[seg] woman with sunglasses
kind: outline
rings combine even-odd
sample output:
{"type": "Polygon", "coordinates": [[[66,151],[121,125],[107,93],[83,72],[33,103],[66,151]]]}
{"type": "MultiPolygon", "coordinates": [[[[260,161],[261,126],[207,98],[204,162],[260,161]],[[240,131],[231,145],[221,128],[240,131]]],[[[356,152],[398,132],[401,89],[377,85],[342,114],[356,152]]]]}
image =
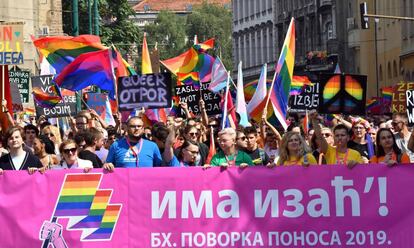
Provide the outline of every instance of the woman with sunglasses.
{"type": "Polygon", "coordinates": [[[92,162],[88,160],[85,160],[78,158],[78,149],[76,144],[75,141],[68,139],[70,140],[66,140],[60,145],[59,149],[63,159],[59,165],[55,166],[54,166],[50,169],[83,169],[85,173],[86,172],[90,171],[93,167],[92,162]]]}
{"type": "Polygon", "coordinates": [[[402,152],[397,145],[395,137],[391,130],[386,128],[382,128],[378,130],[376,140],[377,155],[372,157],[370,161],[372,163],[378,163],[385,164],[389,166],[395,165],[399,163],[410,163],[410,159],[408,155],[402,152]]]}
{"type": "Polygon", "coordinates": [[[313,155],[310,153],[310,149],[307,145],[305,141],[299,133],[292,131],[285,133],[282,139],[280,148],[279,153],[279,160],[277,161],[277,165],[304,165],[302,166],[316,165],[317,162],[313,155]]]}
{"type": "Polygon", "coordinates": [[[178,158],[180,166],[181,167],[196,166],[196,160],[199,154],[199,149],[198,144],[194,142],[189,140],[186,140],[181,147],[180,153],[178,154],[178,158]]]}
{"type": "MultiPolygon", "coordinates": [[[[184,137],[186,141],[190,141],[196,144],[199,148],[199,154],[195,162],[195,165],[204,165],[205,162],[209,152],[209,148],[203,143],[199,142],[200,133],[198,129],[194,126],[191,126],[187,125],[184,129],[184,137]]],[[[175,154],[177,158],[181,151],[182,147],[182,146],[176,150],[175,154]]]]}
{"type": "Polygon", "coordinates": [[[59,130],[60,129],[55,126],[51,125],[48,125],[42,129],[42,135],[44,135],[48,137],[54,144],[55,149],[54,150],[56,155],[58,155],[60,154],[59,149],[59,145],[60,145],[62,141],[59,130]]]}
{"type": "Polygon", "coordinates": [[[34,141],[33,146],[34,150],[34,154],[38,157],[45,168],[49,169],[54,165],[55,165],[59,164],[59,160],[57,156],[54,153],[54,146],[52,141],[47,137],[43,135],[39,135],[41,136],[35,138],[34,141]]]}
{"type": "Polygon", "coordinates": [[[33,155],[28,152],[24,151],[23,146],[23,130],[19,127],[12,127],[7,130],[5,135],[5,139],[9,152],[8,154],[4,155],[0,158],[0,174],[2,174],[4,170],[28,170],[29,174],[33,174],[35,171],[39,170],[43,173],[43,165],[37,157],[33,155]]]}

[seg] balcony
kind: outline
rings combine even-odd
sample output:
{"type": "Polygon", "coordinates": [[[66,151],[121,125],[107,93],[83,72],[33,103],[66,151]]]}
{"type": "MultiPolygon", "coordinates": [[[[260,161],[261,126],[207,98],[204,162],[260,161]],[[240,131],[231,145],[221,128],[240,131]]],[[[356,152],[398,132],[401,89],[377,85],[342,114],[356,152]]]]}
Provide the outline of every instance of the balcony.
{"type": "Polygon", "coordinates": [[[355,48],[360,46],[361,38],[360,39],[361,34],[361,30],[357,29],[353,29],[348,31],[348,48],[355,48]]]}
{"type": "Polygon", "coordinates": [[[332,1],[330,0],[320,0],[320,4],[319,8],[331,7],[332,5],[332,1]]]}

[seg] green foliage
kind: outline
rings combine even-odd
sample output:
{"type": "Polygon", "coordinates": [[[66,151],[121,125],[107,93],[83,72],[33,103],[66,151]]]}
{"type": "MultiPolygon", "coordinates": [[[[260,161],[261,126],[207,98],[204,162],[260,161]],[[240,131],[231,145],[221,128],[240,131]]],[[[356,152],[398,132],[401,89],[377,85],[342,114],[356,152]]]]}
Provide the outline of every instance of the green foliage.
{"type": "MultiPolygon", "coordinates": [[[[115,44],[122,54],[124,54],[134,49],[133,44],[139,39],[140,33],[138,27],[134,25],[133,21],[129,19],[129,16],[135,14],[129,5],[128,6],[127,0],[99,0],[99,21],[100,35],[102,42],[107,45],[115,44]]],[[[88,0],[84,0],[79,2],[79,34],[89,34],[88,0]]],[[[73,34],[72,25],[72,0],[62,1],[63,15],[63,27],[64,33],[71,35],[73,34]]],[[[93,17],[93,8],[91,8],[92,14],[93,17]]],[[[94,0],[90,0],[92,5],[94,0]]]]}
{"type": "Polygon", "coordinates": [[[186,42],[185,18],[177,15],[171,12],[163,11],[158,14],[157,18],[153,24],[145,25],[144,30],[147,34],[147,43],[152,45],[158,42],[158,48],[160,55],[160,59],[165,59],[173,57],[178,55],[184,51],[186,47],[186,42]]]}
{"type": "MultiPolygon", "coordinates": [[[[202,5],[194,9],[192,13],[187,17],[186,26],[187,30],[186,31],[188,37],[194,37],[196,34],[200,43],[211,38],[215,38],[216,49],[215,53],[220,56],[228,71],[232,69],[232,15],[229,10],[219,5],[214,5],[204,2],[202,5]]],[[[192,45],[192,39],[190,42],[192,45]]]]}

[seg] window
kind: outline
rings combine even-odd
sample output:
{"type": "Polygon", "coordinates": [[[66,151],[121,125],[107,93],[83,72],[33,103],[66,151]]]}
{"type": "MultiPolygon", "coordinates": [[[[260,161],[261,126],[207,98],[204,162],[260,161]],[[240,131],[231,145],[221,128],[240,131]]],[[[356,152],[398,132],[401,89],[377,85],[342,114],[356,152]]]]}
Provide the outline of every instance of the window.
{"type": "Polygon", "coordinates": [[[391,65],[389,61],[387,67],[388,79],[391,79],[392,77],[391,69],[391,65]]]}
{"type": "Polygon", "coordinates": [[[393,62],[393,76],[394,78],[398,76],[397,64],[395,60],[393,62]]]}
{"type": "Polygon", "coordinates": [[[383,81],[383,74],[382,65],[379,65],[379,81],[383,81]]]}

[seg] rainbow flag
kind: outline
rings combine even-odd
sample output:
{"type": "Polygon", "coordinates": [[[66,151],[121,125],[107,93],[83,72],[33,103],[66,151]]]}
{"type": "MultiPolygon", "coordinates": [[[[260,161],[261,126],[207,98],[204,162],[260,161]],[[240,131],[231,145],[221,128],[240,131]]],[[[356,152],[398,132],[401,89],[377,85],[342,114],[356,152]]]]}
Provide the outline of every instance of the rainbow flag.
{"type": "Polygon", "coordinates": [[[199,90],[201,86],[200,83],[199,73],[197,72],[192,72],[188,73],[177,73],[177,80],[185,85],[191,85],[195,88],[193,89],[199,90]]]}
{"type": "Polygon", "coordinates": [[[91,35],[81,35],[76,37],[66,36],[59,36],[45,37],[37,39],[33,39],[34,46],[38,49],[41,54],[47,59],[51,66],[53,66],[58,74],[62,72],[65,67],[71,63],[74,59],[82,54],[95,51],[107,49],[108,48],[102,45],[99,36],[91,35]]]}
{"type": "Polygon", "coordinates": [[[394,89],[391,85],[391,87],[384,87],[381,89],[382,93],[382,96],[385,102],[390,102],[388,103],[392,102],[393,95],[394,91],[394,89]]]}
{"type": "Polygon", "coordinates": [[[187,73],[195,71],[200,73],[200,81],[205,82],[210,81],[211,77],[211,72],[214,61],[213,57],[204,52],[204,49],[208,49],[214,47],[214,41],[208,40],[208,41],[201,43],[195,45],[185,52],[181,54],[176,57],[161,61],[160,62],[169,70],[176,75],[178,72],[183,73],[187,73]]]}
{"type": "Polygon", "coordinates": [[[305,88],[305,87],[313,85],[309,78],[305,75],[301,76],[297,75],[294,75],[292,78],[290,93],[290,95],[300,95],[305,88]]]}
{"type": "Polygon", "coordinates": [[[74,230],[94,228],[94,232],[82,232],[81,239],[84,240],[110,239],[111,237],[120,213],[122,205],[118,204],[109,204],[112,193],[112,190],[98,188],[101,182],[102,174],[67,174],[59,195],[59,196],[52,219],[56,221],[57,218],[69,218],[68,230],[74,229],[74,230]],[[86,217],[82,219],[78,217],[86,217]]]}
{"type": "Polygon", "coordinates": [[[193,47],[199,52],[205,52],[210,49],[213,49],[215,44],[215,39],[213,38],[206,41],[202,43],[198,43],[197,36],[195,36],[195,40],[194,45],[193,47]]]}
{"type": "Polygon", "coordinates": [[[146,33],[144,32],[143,42],[142,47],[142,63],[141,70],[142,74],[150,74],[153,72],[152,70],[150,56],[147,44],[146,37],[146,33]]]}
{"type": "Polygon", "coordinates": [[[78,91],[91,85],[95,85],[101,89],[109,92],[109,96],[111,99],[115,99],[115,86],[112,61],[112,53],[110,49],[86,53],[79,56],[58,75],[54,80],[59,87],[74,91],[78,91]]]}
{"type": "Polygon", "coordinates": [[[275,72],[270,93],[270,101],[273,107],[275,115],[285,130],[287,129],[288,125],[286,121],[288,102],[293,74],[294,65],[295,57],[295,29],[294,18],[292,18],[285,39],[275,70],[275,72]]]}
{"type": "Polygon", "coordinates": [[[52,94],[47,94],[49,93],[44,92],[38,87],[33,87],[32,91],[33,95],[33,98],[37,105],[38,105],[44,108],[52,108],[56,106],[62,99],[61,93],[59,89],[56,85],[57,84],[52,84],[54,85],[50,86],[50,90],[52,91],[52,94]]]}
{"type": "Polygon", "coordinates": [[[169,112],[169,115],[172,116],[177,116],[177,115],[179,112],[179,102],[180,100],[178,96],[173,96],[172,99],[172,106],[169,112]]]}

